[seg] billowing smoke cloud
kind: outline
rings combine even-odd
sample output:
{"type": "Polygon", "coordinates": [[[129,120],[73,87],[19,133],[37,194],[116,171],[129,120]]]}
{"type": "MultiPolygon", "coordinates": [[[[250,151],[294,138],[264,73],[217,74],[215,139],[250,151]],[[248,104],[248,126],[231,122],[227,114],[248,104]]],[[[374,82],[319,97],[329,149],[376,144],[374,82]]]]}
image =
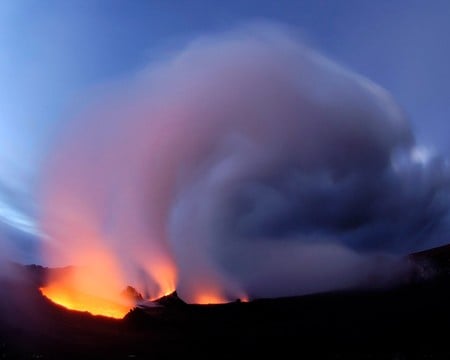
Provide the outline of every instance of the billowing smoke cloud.
{"type": "Polygon", "coordinates": [[[175,283],[181,298],[192,302],[220,298],[285,296],[357,286],[377,277],[382,281],[396,277],[402,269],[395,256],[446,242],[445,231],[448,227],[449,165],[417,146],[405,116],[388,93],[368,80],[346,70],[304,45],[285,29],[266,25],[243,29],[222,35],[198,39],[174,56],[148,68],[129,84],[78,117],[56,148],[45,180],[43,228],[53,240],[52,250],[46,249],[51,264],[58,260],[60,265],[89,263],[111,271],[101,279],[113,279],[117,286],[133,285],[150,298],[175,283]]]}

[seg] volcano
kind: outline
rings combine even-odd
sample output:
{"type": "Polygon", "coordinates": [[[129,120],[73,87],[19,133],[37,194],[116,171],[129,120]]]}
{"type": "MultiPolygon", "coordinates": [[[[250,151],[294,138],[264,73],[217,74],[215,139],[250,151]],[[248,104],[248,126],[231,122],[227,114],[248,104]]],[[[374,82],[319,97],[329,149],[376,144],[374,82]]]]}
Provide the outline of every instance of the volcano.
{"type": "Polygon", "coordinates": [[[50,269],[35,265],[28,266],[14,265],[20,274],[16,277],[2,280],[0,304],[0,357],[5,358],[33,358],[56,359],[102,358],[113,359],[140,358],[171,358],[175,356],[237,356],[275,353],[278,357],[284,354],[311,355],[327,358],[399,358],[445,358],[450,355],[447,336],[450,328],[450,245],[410,255],[408,259],[413,265],[411,276],[404,284],[386,289],[364,289],[326,293],[295,297],[256,300],[248,302],[237,301],[225,304],[207,305],[187,304],[174,293],[146,305],[130,287],[126,292],[136,300],[136,306],[121,319],[93,315],[86,312],[70,310],[52,302],[39,292],[49,272],[70,272],[70,268],[50,269]]]}

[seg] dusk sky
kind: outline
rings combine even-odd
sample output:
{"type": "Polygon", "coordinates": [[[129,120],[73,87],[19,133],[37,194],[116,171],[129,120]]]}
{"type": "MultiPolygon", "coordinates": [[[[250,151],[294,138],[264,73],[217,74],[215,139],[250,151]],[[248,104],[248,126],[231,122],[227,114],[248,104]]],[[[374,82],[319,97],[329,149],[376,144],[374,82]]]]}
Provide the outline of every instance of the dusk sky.
{"type": "Polygon", "coordinates": [[[450,40],[450,2],[445,0],[418,1],[410,0],[363,1],[353,0],[339,1],[311,0],[279,1],[264,0],[250,1],[243,0],[217,1],[200,0],[186,1],[129,1],[107,0],[78,1],[24,0],[2,0],[0,4],[0,141],[0,223],[0,233],[14,241],[24,241],[24,248],[30,248],[28,235],[16,234],[13,228],[19,228],[31,233],[36,232],[33,220],[40,212],[36,200],[41,178],[42,165],[64,124],[100,89],[108,83],[116,83],[138,73],[153,61],[166,57],[197,36],[225,31],[250,22],[272,22],[293,27],[308,44],[339,64],[368,78],[389,91],[407,114],[419,144],[432,152],[450,155],[450,120],[450,40]]]}

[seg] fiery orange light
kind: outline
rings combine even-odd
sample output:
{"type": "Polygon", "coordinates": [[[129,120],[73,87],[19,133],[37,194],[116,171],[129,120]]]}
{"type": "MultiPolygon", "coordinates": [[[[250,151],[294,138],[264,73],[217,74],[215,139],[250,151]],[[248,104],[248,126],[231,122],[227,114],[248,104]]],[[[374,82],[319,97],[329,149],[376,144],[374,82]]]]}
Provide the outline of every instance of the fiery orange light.
{"type": "Polygon", "coordinates": [[[159,287],[158,292],[151,295],[149,300],[154,300],[172,293],[176,290],[176,281],[177,273],[176,266],[171,262],[167,260],[163,261],[161,260],[159,261],[153,261],[146,269],[152,276],[159,287]]]}
{"type": "Polygon", "coordinates": [[[218,293],[214,292],[200,292],[196,297],[194,302],[197,304],[221,304],[226,303],[229,301],[226,299],[218,293]]]}
{"type": "MultiPolygon", "coordinates": [[[[230,302],[231,301],[222,296],[218,293],[204,292],[206,293],[201,293],[196,296],[194,303],[199,304],[222,304],[230,302]]],[[[238,299],[241,302],[250,302],[249,298],[245,295],[244,295],[238,299]]]]}
{"type": "MultiPolygon", "coordinates": [[[[84,246],[74,248],[71,254],[71,262],[78,264],[69,271],[53,273],[47,280],[47,285],[40,289],[43,295],[52,301],[69,309],[89,312],[95,315],[101,315],[116,318],[123,318],[135,304],[136,300],[122,294],[128,285],[137,285],[136,289],[146,288],[145,284],[130,284],[126,281],[121,264],[112,250],[101,244],[99,237],[91,236],[91,241],[84,246]]],[[[169,294],[175,291],[177,276],[177,269],[175,265],[169,258],[162,255],[158,258],[154,257],[149,262],[146,251],[142,251],[136,258],[137,262],[146,265],[141,266],[155,283],[154,288],[149,288],[149,300],[153,300],[169,294]]]]}
{"type": "Polygon", "coordinates": [[[53,284],[48,286],[40,288],[41,293],[53,302],[71,310],[86,311],[94,315],[101,315],[119,319],[124,317],[129,311],[131,307],[114,302],[110,300],[77,291],[72,288],[67,288],[57,284],[53,284]]]}
{"type": "MultiPolygon", "coordinates": [[[[71,262],[78,265],[67,272],[56,272],[49,278],[46,286],[40,288],[41,293],[55,303],[72,310],[84,311],[97,315],[101,315],[116,318],[123,318],[136,304],[136,299],[125,296],[123,292],[128,285],[134,285],[138,291],[143,288],[148,291],[147,295],[149,300],[154,300],[172,293],[176,290],[177,276],[177,267],[171,258],[162,253],[150,254],[145,251],[137,252],[134,257],[137,262],[154,282],[154,286],[149,286],[145,281],[141,284],[128,284],[120,262],[113,250],[102,244],[98,236],[90,236],[91,241],[82,244],[78,247],[73,248],[71,254],[71,262]]],[[[229,298],[223,296],[221,288],[213,281],[199,283],[194,295],[189,302],[199,304],[221,304],[229,302],[229,298]]],[[[249,301],[244,295],[240,297],[241,301],[249,301]]]]}
{"type": "Polygon", "coordinates": [[[241,296],[240,301],[246,303],[250,301],[249,297],[246,295],[242,295],[242,298],[241,296]]]}
{"type": "Polygon", "coordinates": [[[55,273],[48,280],[48,284],[40,289],[43,295],[50,299],[50,300],[71,310],[86,311],[95,315],[102,315],[115,318],[122,318],[134,305],[133,300],[121,295],[125,287],[119,267],[113,256],[107,250],[100,248],[93,248],[88,251],[80,252],[78,263],[83,264],[68,271],[55,273]]]}

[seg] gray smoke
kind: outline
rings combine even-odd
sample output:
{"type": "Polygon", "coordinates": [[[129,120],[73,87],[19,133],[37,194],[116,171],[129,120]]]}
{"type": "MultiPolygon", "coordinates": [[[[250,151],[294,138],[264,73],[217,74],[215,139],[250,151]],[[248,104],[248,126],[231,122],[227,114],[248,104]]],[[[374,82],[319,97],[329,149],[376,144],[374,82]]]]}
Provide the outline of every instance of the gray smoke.
{"type": "Polygon", "coordinates": [[[230,300],[240,296],[261,297],[295,295],[358,286],[377,279],[381,283],[395,280],[406,268],[397,256],[447,242],[450,175],[448,163],[416,145],[409,124],[400,108],[386,91],[370,81],[341,67],[300,42],[286,30],[272,25],[258,25],[218,36],[199,38],[169,59],[151,65],[125,86],[106,97],[75,119],[49,162],[43,196],[45,212],[42,223],[57,249],[48,259],[74,263],[90,248],[105,249],[116,261],[126,284],[131,284],[151,297],[162,287],[159,269],[168,264],[177,268],[177,289],[182,298],[190,302],[198,301],[205,292],[230,300]]]}

